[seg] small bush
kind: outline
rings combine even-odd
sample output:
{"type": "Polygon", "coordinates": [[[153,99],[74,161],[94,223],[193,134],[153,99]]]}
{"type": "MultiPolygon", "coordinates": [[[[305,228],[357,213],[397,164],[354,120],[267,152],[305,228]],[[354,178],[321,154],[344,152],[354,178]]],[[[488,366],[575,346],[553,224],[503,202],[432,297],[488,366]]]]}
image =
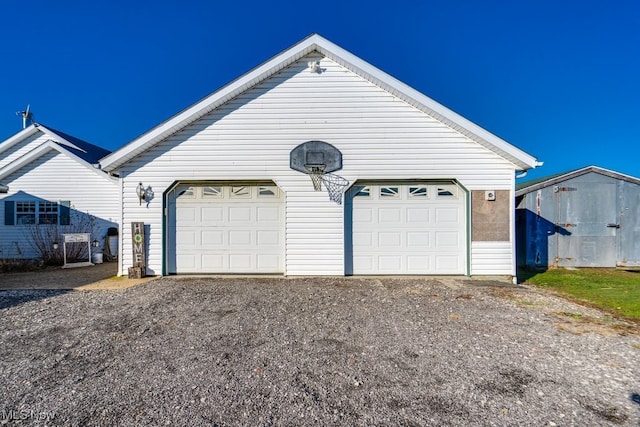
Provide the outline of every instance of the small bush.
{"type": "MultiPolygon", "coordinates": [[[[25,238],[29,244],[38,254],[42,264],[48,266],[56,266],[63,265],[64,261],[64,234],[81,233],[89,233],[93,236],[96,235],[96,221],[94,216],[80,213],[72,216],[72,225],[35,224],[28,226],[25,230],[25,238]],[[54,248],[54,243],[58,244],[58,248],[54,248]]],[[[88,260],[89,256],[87,244],[67,244],[67,262],[74,262],[88,260]]]]}

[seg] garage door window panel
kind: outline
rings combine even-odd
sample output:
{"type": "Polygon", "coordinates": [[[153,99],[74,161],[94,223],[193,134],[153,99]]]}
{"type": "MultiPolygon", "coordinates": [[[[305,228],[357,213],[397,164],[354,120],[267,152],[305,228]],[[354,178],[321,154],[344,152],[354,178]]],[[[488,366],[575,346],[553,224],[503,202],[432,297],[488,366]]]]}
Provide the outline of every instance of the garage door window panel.
{"type": "Polygon", "coordinates": [[[398,187],[380,187],[380,193],[379,191],[380,198],[399,198],[399,191],[398,187]]]}
{"type": "Polygon", "coordinates": [[[178,191],[177,196],[177,198],[195,198],[195,188],[193,187],[188,187],[178,191]]]}
{"type": "Polygon", "coordinates": [[[277,187],[273,186],[260,186],[258,192],[258,197],[261,198],[274,198],[278,196],[278,191],[277,187]]]}
{"type": "Polygon", "coordinates": [[[427,187],[425,186],[419,186],[417,187],[409,187],[409,192],[408,194],[410,198],[428,198],[428,194],[427,187]]]}
{"type": "Polygon", "coordinates": [[[246,186],[232,186],[231,188],[231,192],[230,196],[233,198],[245,198],[247,199],[251,197],[251,188],[246,186]]]}
{"type": "Polygon", "coordinates": [[[357,189],[356,192],[354,195],[354,197],[363,198],[370,198],[371,196],[371,191],[370,187],[366,186],[365,187],[361,187],[358,191],[357,189]]]}
{"type": "Polygon", "coordinates": [[[457,187],[452,185],[447,185],[449,186],[439,186],[437,189],[437,196],[441,198],[457,198],[457,187]]]}
{"type": "Polygon", "coordinates": [[[203,188],[203,198],[222,198],[223,196],[222,187],[220,186],[206,186],[204,187],[203,188]]]}

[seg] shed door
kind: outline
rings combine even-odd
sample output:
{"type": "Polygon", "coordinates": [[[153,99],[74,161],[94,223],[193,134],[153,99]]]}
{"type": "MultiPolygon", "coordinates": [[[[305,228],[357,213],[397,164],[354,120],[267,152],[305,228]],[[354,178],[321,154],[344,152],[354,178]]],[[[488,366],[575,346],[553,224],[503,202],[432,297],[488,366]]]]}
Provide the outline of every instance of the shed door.
{"type": "Polygon", "coordinates": [[[169,235],[173,234],[174,239],[167,239],[174,247],[169,249],[169,273],[282,273],[284,269],[284,195],[275,185],[182,185],[177,188],[173,197],[175,203],[173,227],[169,226],[169,235]]]}
{"type": "Polygon", "coordinates": [[[589,182],[572,184],[569,188],[560,186],[554,189],[558,203],[556,228],[557,244],[557,265],[567,267],[571,266],[588,267],[616,267],[616,230],[615,226],[618,222],[618,215],[616,185],[612,183],[601,183],[589,182]]]}
{"type": "Polygon", "coordinates": [[[454,183],[440,184],[389,184],[354,186],[348,195],[352,211],[352,237],[351,241],[352,263],[352,274],[465,274],[466,254],[465,200],[463,191],[454,183]]]}

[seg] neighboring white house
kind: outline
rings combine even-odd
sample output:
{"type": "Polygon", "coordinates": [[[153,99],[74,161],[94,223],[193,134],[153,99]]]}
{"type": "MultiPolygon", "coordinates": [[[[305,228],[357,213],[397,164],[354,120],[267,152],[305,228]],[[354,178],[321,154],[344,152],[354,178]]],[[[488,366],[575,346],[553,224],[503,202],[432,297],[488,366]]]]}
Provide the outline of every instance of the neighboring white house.
{"type": "MultiPolygon", "coordinates": [[[[151,274],[212,273],[272,273],[290,275],[415,274],[492,275],[515,276],[514,173],[539,166],[536,159],[320,36],[312,35],[183,111],[101,160],[102,169],[120,175],[122,188],[121,274],[132,264],[131,222],[144,222],[147,228],[147,272],[151,274]],[[316,192],[308,175],[293,169],[292,151],[303,144],[335,148],[343,166],[334,172],[349,182],[341,205],[329,199],[325,188],[316,192]],[[141,184],[154,192],[150,202],[141,204],[135,190],[141,184]]],[[[303,163],[323,164],[331,153],[309,150],[303,163]]]]}
{"type": "Polygon", "coordinates": [[[33,124],[0,143],[0,182],[4,187],[0,193],[0,259],[22,259],[37,258],[39,255],[30,242],[32,235],[30,229],[37,226],[42,228],[44,233],[50,226],[69,226],[64,229],[71,230],[80,225],[102,244],[108,228],[117,227],[121,211],[118,179],[99,169],[98,162],[108,151],[41,124],[33,124]]]}

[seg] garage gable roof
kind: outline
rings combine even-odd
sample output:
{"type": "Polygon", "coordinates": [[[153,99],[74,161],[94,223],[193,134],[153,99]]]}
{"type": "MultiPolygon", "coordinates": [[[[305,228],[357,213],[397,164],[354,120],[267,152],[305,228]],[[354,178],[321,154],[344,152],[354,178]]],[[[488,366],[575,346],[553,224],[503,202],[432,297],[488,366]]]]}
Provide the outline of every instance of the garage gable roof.
{"type": "Polygon", "coordinates": [[[567,180],[590,173],[596,173],[616,179],[622,180],[640,185],[640,179],[613,171],[595,166],[589,166],[583,168],[542,178],[517,185],[516,196],[521,196],[525,194],[545,188],[550,186],[559,184],[567,180]]]}
{"type": "Polygon", "coordinates": [[[157,126],[101,160],[102,169],[113,171],[156,144],[190,124],[241,93],[247,90],[303,57],[316,51],[373,83],[411,105],[421,110],[514,164],[517,170],[526,170],[542,165],[535,158],[449,109],[377,68],[317,34],[313,34],[279,54],[157,126]]]}

